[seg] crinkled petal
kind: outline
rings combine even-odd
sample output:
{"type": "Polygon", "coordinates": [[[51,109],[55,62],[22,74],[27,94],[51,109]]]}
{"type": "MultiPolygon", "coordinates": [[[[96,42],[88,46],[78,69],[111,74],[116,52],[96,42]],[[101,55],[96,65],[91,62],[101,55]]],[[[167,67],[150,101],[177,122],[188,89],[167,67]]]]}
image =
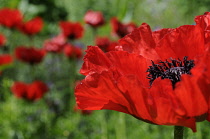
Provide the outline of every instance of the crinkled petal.
{"type": "Polygon", "coordinates": [[[89,72],[93,70],[96,72],[100,73],[101,72],[104,70],[107,70],[111,65],[110,61],[109,60],[106,56],[104,52],[99,48],[96,46],[89,46],[87,51],[86,51],[87,53],[84,58],[84,62],[80,71],[80,73],[84,75],[88,75],[89,72]]]}
{"type": "Polygon", "coordinates": [[[210,29],[210,25],[209,27],[210,23],[210,12],[205,12],[204,15],[202,15],[196,16],[194,20],[195,20],[196,24],[200,26],[201,28],[205,30],[210,29]]]}
{"type": "Polygon", "coordinates": [[[186,117],[186,111],[183,106],[179,104],[179,100],[175,98],[173,90],[171,83],[172,82],[168,79],[161,80],[160,78],[159,78],[155,80],[150,90],[149,90],[152,97],[151,98],[151,104],[153,104],[153,111],[156,111],[157,115],[153,120],[153,122],[162,125],[170,125],[185,126],[190,128],[194,131],[196,131],[195,126],[195,119],[186,117]]]}
{"type": "Polygon", "coordinates": [[[121,45],[123,50],[128,52],[131,53],[135,53],[141,55],[146,58],[152,60],[158,59],[159,57],[154,48],[155,48],[156,45],[152,35],[152,32],[148,24],[144,23],[140,26],[140,27],[136,29],[130,34],[129,34],[120,40],[119,39],[120,45],[121,45]]]}
{"type": "Polygon", "coordinates": [[[172,57],[173,58],[177,58],[181,59],[186,56],[188,56],[190,60],[197,56],[202,54],[203,53],[205,49],[204,44],[204,36],[203,38],[204,33],[203,32],[199,26],[189,25],[185,25],[175,29],[171,32],[166,35],[165,36],[157,45],[157,46],[155,49],[162,60],[168,59],[172,57]]]}
{"type": "Polygon", "coordinates": [[[198,85],[198,82],[196,78],[190,77],[190,75],[182,75],[181,81],[177,83],[176,87],[175,88],[175,94],[177,98],[186,110],[187,116],[192,117],[198,116],[203,114],[207,113],[208,109],[208,102],[207,102],[205,97],[206,97],[205,93],[207,92],[202,92],[202,91],[198,85]]]}
{"type": "Polygon", "coordinates": [[[153,32],[152,33],[155,43],[157,43],[164,38],[164,36],[172,31],[174,29],[168,28],[163,28],[165,29],[161,29],[153,32]]]}
{"type": "Polygon", "coordinates": [[[107,56],[114,67],[118,69],[119,72],[123,75],[133,75],[137,76],[139,81],[140,81],[143,86],[147,87],[149,86],[149,82],[147,78],[148,73],[146,72],[151,62],[152,61],[150,61],[139,55],[133,54],[127,53],[129,52],[119,51],[115,51],[107,53],[107,56]]]}
{"type": "Polygon", "coordinates": [[[129,105],[128,101],[126,99],[117,87],[116,83],[118,83],[114,80],[114,76],[112,72],[103,71],[102,73],[92,73],[87,76],[86,77],[76,88],[75,92],[76,100],[77,103],[79,108],[87,110],[98,110],[107,108],[111,108],[111,105],[114,104],[114,106],[112,109],[116,108],[120,108],[121,109],[116,111],[121,111],[127,113],[129,113],[127,109],[129,105]]]}

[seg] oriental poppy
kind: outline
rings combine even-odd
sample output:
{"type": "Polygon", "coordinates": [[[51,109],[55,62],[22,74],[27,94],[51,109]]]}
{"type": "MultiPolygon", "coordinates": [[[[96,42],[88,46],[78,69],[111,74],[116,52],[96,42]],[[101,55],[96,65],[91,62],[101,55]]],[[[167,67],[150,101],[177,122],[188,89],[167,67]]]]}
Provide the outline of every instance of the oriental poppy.
{"type": "Polygon", "coordinates": [[[23,32],[25,34],[30,35],[34,35],[40,32],[43,26],[43,22],[42,18],[38,17],[36,17],[32,19],[31,20],[24,23],[20,23],[20,25],[18,27],[22,33],[23,32]]]}
{"type": "Polygon", "coordinates": [[[0,74],[3,72],[1,71],[8,67],[13,63],[13,59],[11,55],[7,54],[3,54],[1,55],[0,56],[0,74]]]}
{"type": "Polygon", "coordinates": [[[6,37],[2,34],[0,34],[0,47],[4,46],[6,42],[6,37]]]}
{"type": "Polygon", "coordinates": [[[87,77],[77,86],[75,91],[76,101],[80,109],[87,110],[97,110],[106,109],[120,111],[131,115],[139,119],[150,123],[162,125],[172,125],[190,127],[195,133],[196,129],[196,121],[210,120],[209,108],[210,72],[210,66],[209,62],[210,58],[209,42],[204,36],[204,31],[200,24],[194,25],[187,25],[181,26],[175,29],[162,29],[158,31],[152,32],[149,26],[144,22],[140,27],[136,29],[130,34],[119,40],[119,45],[115,49],[119,51],[112,51],[105,53],[95,46],[89,46],[80,73],[87,77]]]}
{"type": "Polygon", "coordinates": [[[2,74],[2,70],[6,69],[7,68],[13,63],[13,59],[11,55],[7,54],[3,54],[1,55],[0,56],[0,76],[2,74]]]}
{"type": "Polygon", "coordinates": [[[64,36],[70,39],[78,39],[82,37],[83,35],[84,30],[82,26],[79,22],[75,22],[75,23],[67,21],[61,21],[60,23],[60,27],[64,36]]]}
{"type": "Polygon", "coordinates": [[[2,9],[0,9],[0,24],[5,26],[9,28],[16,27],[20,22],[21,24],[22,20],[23,17],[20,11],[16,9],[4,8],[2,9]]]}
{"type": "Polygon", "coordinates": [[[86,24],[88,24],[93,27],[98,27],[103,25],[104,23],[104,18],[102,13],[98,11],[94,11],[91,10],[87,11],[84,17],[84,20],[86,24]]]}
{"type": "Polygon", "coordinates": [[[107,37],[96,37],[95,42],[96,46],[97,46],[103,50],[103,51],[107,51],[106,52],[115,50],[115,46],[119,45],[118,44],[117,42],[113,42],[107,37]]]}
{"type": "Polygon", "coordinates": [[[34,64],[40,63],[44,57],[45,55],[45,51],[43,49],[39,49],[32,47],[31,47],[20,46],[16,48],[15,51],[15,55],[18,60],[28,63],[33,65],[34,64]]]}
{"type": "Polygon", "coordinates": [[[78,59],[82,57],[82,49],[78,47],[74,46],[70,44],[66,44],[64,47],[64,54],[70,59],[74,58],[78,58],[78,59]]]}
{"type": "Polygon", "coordinates": [[[44,49],[49,52],[58,53],[62,51],[64,47],[67,42],[66,37],[62,34],[60,34],[56,36],[51,39],[46,40],[43,45],[44,49]]]}
{"type": "Polygon", "coordinates": [[[22,82],[15,82],[11,88],[12,94],[13,92],[15,96],[19,98],[23,98],[31,101],[37,100],[43,97],[43,96],[48,90],[48,88],[46,84],[41,81],[34,81],[33,83],[29,84],[22,82]]]}
{"type": "Polygon", "coordinates": [[[134,23],[130,22],[131,23],[124,24],[119,21],[118,20],[116,17],[113,17],[111,20],[112,31],[114,35],[116,35],[120,37],[121,38],[130,33],[137,27],[134,23]]]}
{"type": "Polygon", "coordinates": [[[96,47],[97,46],[103,50],[107,48],[110,44],[111,42],[109,38],[107,37],[96,37],[95,40],[96,47]]]}

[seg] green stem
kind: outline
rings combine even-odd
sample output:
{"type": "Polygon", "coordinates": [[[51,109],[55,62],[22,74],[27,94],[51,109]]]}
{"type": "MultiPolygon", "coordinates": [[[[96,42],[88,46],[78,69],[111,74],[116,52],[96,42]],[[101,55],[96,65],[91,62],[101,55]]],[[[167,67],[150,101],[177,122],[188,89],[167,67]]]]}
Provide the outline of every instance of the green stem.
{"type": "Polygon", "coordinates": [[[183,139],[184,127],[180,126],[175,126],[174,129],[174,139],[183,139]]]}
{"type": "Polygon", "coordinates": [[[92,28],[93,37],[92,35],[93,39],[93,44],[94,44],[96,36],[97,36],[97,28],[90,27],[92,28]]]}

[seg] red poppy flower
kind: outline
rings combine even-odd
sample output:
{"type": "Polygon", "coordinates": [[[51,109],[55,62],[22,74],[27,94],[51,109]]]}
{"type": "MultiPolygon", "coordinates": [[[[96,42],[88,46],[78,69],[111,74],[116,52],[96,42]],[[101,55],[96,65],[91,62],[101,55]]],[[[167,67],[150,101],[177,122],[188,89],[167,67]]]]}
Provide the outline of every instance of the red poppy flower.
{"type": "Polygon", "coordinates": [[[17,27],[21,30],[20,31],[28,35],[32,35],[36,34],[40,32],[43,26],[43,22],[42,18],[38,17],[32,19],[31,20],[24,23],[22,23],[17,27]]]}
{"type": "Polygon", "coordinates": [[[96,47],[97,46],[103,50],[107,48],[110,44],[111,42],[109,38],[107,37],[96,37],[95,40],[96,47]]]}
{"type": "Polygon", "coordinates": [[[86,78],[77,86],[75,91],[76,101],[80,109],[87,110],[97,110],[106,109],[120,111],[131,115],[139,119],[150,123],[162,125],[172,125],[189,127],[194,131],[196,131],[196,121],[210,120],[209,102],[210,76],[210,65],[208,61],[210,60],[210,51],[205,41],[203,29],[198,25],[185,25],[175,29],[163,29],[158,31],[152,32],[149,26],[144,23],[130,34],[126,36],[119,41],[118,51],[112,51],[105,53],[97,47],[91,46],[88,48],[86,56],[84,58],[84,63],[80,71],[81,74],[86,75],[86,78]]]}
{"type": "Polygon", "coordinates": [[[83,35],[84,30],[82,26],[79,22],[74,23],[66,21],[61,21],[60,23],[60,27],[62,31],[62,32],[64,35],[65,36],[70,39],[78,39],[82,37],[83,35]]]}
{"type": "Polygon", "coordinates": [[[21,22],[22,22],[22,17],[23,19],[21,12],[19,10],[15,9],[3,8],[4,9],[0,9],[0,24],[10,28],[15,27],[21,22]]]}
{"type": "Polygon", "coordinates": [[[0,34],[0,47],[4,46],[6,42],[6,37],[2,34],[0,34]]]}
{"type": "Polygon", "coordinates": [[[17,59],[23,62],[25,62],[31,64],[35,64],[40,63],[43,59],[45,55],[45,51],[43,49],[39,49],[32,47],[30,47],[20,46],[16,48],[15,51],[15,55],[17,59]]]}
{"type": "Polygon", "coordinates": [[[48,88],[46,84],[40,81],[34,81],[33,83],[29,84],[27,84],[23,82],[15,82],[11,88],[12,93],[17,97],[19,98],[23,98],[31,101],[37,100],[43,97],[43,96],[48,90],[48,88]]]}
{"type": "Polygon", "coordinates": [[[82,49],[78,47],[74,46],[70,44],[66,44],[64,48],[64,53],[67,57],[71,59],[72,58],[78,58],[78,59],[82,57],[82,49]]]}
{"type": "Polygon", "coordinates": [[[96,46],[97,46],[102,49],[102,50],[106,52],[110,51],[114,51],[116,46],[118,46],[118,43],[116,42],[112,42],[111,39],[110,41],[108,37],[96,37],[95,42],[96,46]]]}
{"type": "Polygon", "coordinates": [[[44,44],[44,49],[49,52],[58,53],[62,51],[64,47],[64,46],[67,42],[66,38],[63,34],[59,34],[59,35],[51,39],[45,41],[44,44]]]}
{"type": "Polygon", "coordinates": [[[0,56],[0,66],[3,66],[11,64],[13,61],[13,59],[11,55],[7,54],[3,54],[1,55],[0,56]]]}
{"type": "Polygon", "coordinates": [[[123,37],[128,34],[132,32],[137,26],[133,23],[124,24],[119,21],[118,21],[116,17],[115,17],[111,19],[111,27],[112,25],[113,34],[114,34],[122,38],[123,37]]]}
{"type": "Polygon", "coordinates": [[[91,10],[87,11],[84,17],[84,19],[85,23],[86,23],[93,27],[98,27],[103,25],[104,23],[104,18],[102,13],[98,11],[94,11],[91,10]]]}

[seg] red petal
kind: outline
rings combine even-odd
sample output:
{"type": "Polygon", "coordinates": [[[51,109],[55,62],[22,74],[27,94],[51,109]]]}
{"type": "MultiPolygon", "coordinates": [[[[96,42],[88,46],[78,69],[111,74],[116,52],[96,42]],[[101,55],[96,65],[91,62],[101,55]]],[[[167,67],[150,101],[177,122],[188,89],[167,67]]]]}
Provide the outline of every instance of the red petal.
{"type": "Polygon", "coordinates": [[[151,62],[143,57],[139,55],[133,54],[128,53],[123,51],[111,51],[113,52],[106,53],[113,66],[117,68],[118,71],[123,75],[134,75],[138,77],[138,80],[140,80],[142,85],[143,84],[145,87],[149,87],[149,80],[147,78],[148,73],[146,72],[151,62]]]}
{"type": "Polygon", "coordinates": [[[157,115],[154,119],[153,122],[158,124],[165,125],[172,125],[185,126],[190,128],[194,131],[196,131],[195,128],[195,119],[193,118],[189,118],[185,116],[186,113],[184,108],[180,105],[178,100],[175,98],[174,93],[172,87],[171,81],[168,79],[161,80],[160,78],[159,78],[154,81],[151,90],[150,88],[150,93],[152,97],[153,103],[153,107],[150,108],[153,108],[155,112],[156,110],[157,115]]]}
{"type": "Polygon", "coordinates": [[[86,51],[87,53],[84,58],[84,62],[80,71],[81,74],[86,75],[91,71],[92,71],[92,70],[100,73],[100,72],[109,68],[111,64],[109,60],[106,56],[104,52],[99,48],[95,46],[89,46],[87,51],[86,51]]]}
{"type": "Polygon", "coordinates": [[[116,85],[116,81],[115,81],[112,73],[110,72],[103,71],[101,74],[95,73],[89,74],[82,82],[82,83],[77,86],[75,91],[76,101],[78,105],[79,108],[87,110],[97,110],[109,108],[110,109],[115,109],[118,111],[122,111],[126,113],[128,113],[129,112],[125,109],[128,105],[128,103],[127,101],[119,90],[116,85]],[[116,109],[116,108],[120,108],[121,109],[116,109]],[[113,103],[113,108],[112,106],[113,103]]]}
{"type": "Polygon", "coordinates": [[[202,91],[198,85],[198,82],[196,78],[191,77],[188,75],[182,75],[182,77],[181,81],[177,83],[175,90],[175,94],[177,98],[178,99],[185,109],[187,113],[187,116],[192,117],[199,116],[203,114],[207,113],[208,109],[208,105],[205,97],[207,96],[204,94],[208,92],[202,92],[202,91]]]}
{"type": "Polygon", "coordinates": [[[197,25],[198,25],[204,30],[205,30],[209,29],[210,25],[209,27],[210,23],[210,12],[207,12],[203,15],[196,16],[196,18],[194,19],[197,25]]]}
{"type": "Polygon", "coordinates": [[[182,59],[184,56],[188,56],[190,58],[188,59],[193,59],[194,57],[203,53],[205,49],[204,44],[204,34],[200,27],[191,25],[185,25],[175,29],[164,37],[158,44],[159,45],[155,48],[158,54],[161,58],[162,60],[169,59],[170,57],[174,58],[178,58],[182,59]]]}
{"type": "Polygon", "coordinates": [[[157,31],[155,31],[152,33],[155,43],[157,43],[162,39],[163,39],[166,34],[170,33],[173,29],[169,28],[163,28],[165,29],[161,29],[157,31]]]}
{"type": "Polygon", "coordinates": [[[134,53],[142,55],[142,56],[151,60],[154,60],[158,58],[159,57],[154,49],[156,45],[153,39],[152,33],[150,27],[145,23],[143,23],[140,27],[136,29],[130,34],[126,36],[120,40],[119,39],[120,45],[121,45],[123,50],[128,52],[130,53],[134,53]]]}
{"type": "Polygon", "coordinates": [[[141,84],[135,76],[127,76],[125,77],[121,77],[118,81],[118,86],[121,91],[124,95],[124,96],[127,100],[129,103],[130,114],[134,115],[134,116],[148,121],[152,121],[152,117],[156,116],[156,111],[151,111],[152,107],[148,102],[148,94],[145,89],[141,87],[141,84]]]}

